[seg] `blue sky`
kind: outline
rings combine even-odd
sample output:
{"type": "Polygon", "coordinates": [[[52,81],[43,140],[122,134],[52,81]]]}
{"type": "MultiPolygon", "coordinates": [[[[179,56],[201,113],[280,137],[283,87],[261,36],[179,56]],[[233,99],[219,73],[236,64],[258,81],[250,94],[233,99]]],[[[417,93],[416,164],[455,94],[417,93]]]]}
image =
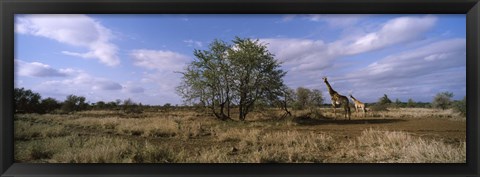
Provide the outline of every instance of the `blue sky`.
{"type": "Polygon", "coordinates": [[[288,72],[284,79],[285,83],[292,88],[303,87],[321,90],[326,99],[331,99],[321,78],[327,76],[333,88],[342,95],[352,94],[358,99],[365,102],[375,102],[386,93],[392,100],[399,99],[406,102],[410,97],[416,101],[430,102],[437,93],[447,91],[454,93],[454,99],[462,99],[466,94],[466,30],[465,15],[321,15],[17,15],[15,19],[15,86],[30,89],[41,94],[43,98],[52,97],[63,101],[68,94],[84,96],[91,102],[130,98],[136,102],[154,105],[162,105],[166,103],[182,104],[182,99],[175,93],[175,88],[180,82],[181,75],[175,72],[180,71],[194,58],[193,49],[207,49],[210,42],[216,39],[231,41],[235,36],[259,39],[279,61],[283,62],[282,68],[288,72]]]}

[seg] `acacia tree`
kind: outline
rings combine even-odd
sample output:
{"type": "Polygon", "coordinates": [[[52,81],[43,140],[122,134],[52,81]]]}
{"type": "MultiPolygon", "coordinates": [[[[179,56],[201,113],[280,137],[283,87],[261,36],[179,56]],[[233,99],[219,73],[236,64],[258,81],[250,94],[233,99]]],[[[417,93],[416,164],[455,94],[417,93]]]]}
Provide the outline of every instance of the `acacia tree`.
{"type": "Polygon", "coordinates": [[[183,97],[184,101],[191,104],[198,103],[209,107],[216,117],[222,120],[230,119],[230,105],[234,103],[239,106],[239,120],[245,120],[247,114],[253,110],[254,103],[261,99],[276,99],[285,95],[282,89],[284,85],[282,78],[286,73],[280,69],[280,63],[276,61],[265,45],[260,43],[258,40],[244,39],[236,37],[233,41],[233,45],[219,40],[214,40],[210,45],[208,50],[195,50],[194,54],[196,58],[193,62],[188,65],[184,72],[181,85],[177,87],[177,92],[183,97]]]}
{"type": "Polygon", "coordinates": [[[36,93],[28,89],[27,90],[23,88],[15,88],[14,90],[14,94],[15,112],[32,113],[38,112],[39,110],[38,111],[40,104],[41,97],[39,93],[36,93]]]}
{"type": "Polygon", "coordinates": [[[388,98],[388,97],[385,93],[384,96],[379,99],[378,103],[382,105],[387,105],[393,102],[388,98]]]}
{"type": "Polygon", "coordinates": [[[61,105],[56,99],[48,97],[48,98],[42,100],[41,104],[40,102],[41,113],[50,113],[57,109],[61,108],[61,105]]]}
{"type": "Polygon", "coordinates": [[[279,102],[281,107],[285,112],[285,113],[282,117],[288,116],[286,115],[292,116],[291,112],[288,109],[288,105],[292,102],[294,101],[295,94],[293,90],[284,85],[283,87],[282,85],[281,94],[283,95],[283,99],[280,99],[279,102]]]}
{"type": "Polygon", "coordinates": [[[409,98],[407,103],[407,107],[411,108],[415,107],[415,103],[413,99],[411,98],[409,98]]]}
{"type": "Polygon", "coordinates": [[[286,72],[280,69],[280,63],[274,59],[274,55],[267,50],[267,46],[259,42],[259,40],[245,39],[236,37],[233,41],[234,47],[228,49],[228,55],[232,66],[234,82],[233,88],[237,94],[238,98],[239,119],[244,120],[249,112],[251,112],[254,104],[259,98],[266,97],[271,97],[282,96],[275,90],[281,90],[283,86],[283,76],[285,76],[286,72]]]}
{"type": "Polygon", "coordinates": [[[297,99],[297,103],[298,109],[302,110],[308,106],[309,106],[311,93],[312,94],[310,89],[302,87],[298,87],[296,90],[297,99]]]}
{"type": "Polygon", "coordinates": [[[209,46],[209,50],[194,50],[195,60],[187,66],[186,70],[182,72],[183,76],[181,85],[177,87],[177,91],[183,98],[186,103],[193,103],[198,102],[202,105],[209,107],[216,117],[223,120],[230,118],[230,107],[234,94],[231,88],[233,84],[232,72],[230,70],[231,63],[227,56],[227,51],[231,46],[224,42],[219,40],[214,40],[209,46]]]}
{"type": "Polygon", "coordinates": [[[456,101],[454,102],[453,107],[456,111],[458,111],[461,115],[466,116],[467,111],[466,110],[466,96],[464,96],[462,100],[456,101]]]}
{"type": "Polygon", "coordinates": [[[313,106],[317,107],[322,105],[324,100],[323,96],[321,91],[317,89],[313,89],[311,93],[311,98],[310,102],[311,106],[313,106]]]}
{"type": "Polygon", "coordinates": [[[141,103],[139,104],[135,103],[132,99],[128,98],[129,99],[124,100],[122,106],[123,111],[128,114],[130,114],[134,113],[138,114],[143,112],[142,108],[141,103]]]}
{"type": "Polygon", "coordinates": [[[66,99],[63,103],[61,109],[65,112],[69,113],[70,112],[86,110],[88,105],[89,104],[85,102],[86,98],[82,96],[68,95],[66,99]]]}
{"type": "Polygon", "coordinates": [[[440,92],[442,93],[438,93],[434,98],[433,103],[432,101],[433,106],[437,108],[442,108],[440,109],[444,110],[450,106],[452,101],[451,100],[452,96],[453,98],[453,93],[449,92],[440,92]]]}

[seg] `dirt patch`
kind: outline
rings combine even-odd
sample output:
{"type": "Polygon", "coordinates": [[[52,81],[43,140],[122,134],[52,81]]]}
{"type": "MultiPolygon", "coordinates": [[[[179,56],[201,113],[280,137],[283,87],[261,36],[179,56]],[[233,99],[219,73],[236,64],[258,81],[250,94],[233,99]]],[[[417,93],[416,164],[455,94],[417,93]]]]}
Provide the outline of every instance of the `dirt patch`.
{"type": "Polygon", "coordinates": [[[359,119],[345,120],[339,119],[335,120],[331,119],[303,119],[293,120],[299,125],[298,130],[310,131],[329,132],[340,137],[345,137],[349,138],[358,136],[359,133],[367,129],[375,129],[389,131],[402,131],[410,133],[415,136],[426,138],[433,138],[439,140],[443,140],[446,142],[454,143],[466,140],[466,121],[452,121],[447,119],[429,118],[418,119],[404,118],[399,119],[397,118],[361,118],[359,119]]]}

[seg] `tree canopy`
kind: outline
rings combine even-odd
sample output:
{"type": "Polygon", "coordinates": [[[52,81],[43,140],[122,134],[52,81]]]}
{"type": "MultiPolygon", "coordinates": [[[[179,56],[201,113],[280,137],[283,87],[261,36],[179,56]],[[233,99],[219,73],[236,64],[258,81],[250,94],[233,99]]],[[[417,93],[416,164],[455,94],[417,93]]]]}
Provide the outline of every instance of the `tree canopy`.
{"type": "Polygon", "coordinates": [[[435,108],[442,108],[440,109],[444,110],[451,106],[452,101],[451,100],[453,96],[453,93],[449,92],[440,92],[442,93],[438,93],[434,98],[432,103],[435,108]]]}
{"type": "Polygon", "coordinates": [[[259,99],[270,100],[285,96],[286,90],[282,78],[285,76],[286,72],[280,69],[280,64],[268,50],[265,44],[261,43],[257,40],[236,37],[231,44],[220,40],[214,40],[209,46],[209,50],[194,50],[195,60],[188,65],[184,72],[181,85],[177,87],[177,92],[181,95],[185,102],[190,104],[199,103],[210,108],[216,117],[223,120],[231,118],[230,111],[230,105],[235,104],[238,108],[240,120],[245,120],[248,113],[252,111],[254,105],[259,99]]]}

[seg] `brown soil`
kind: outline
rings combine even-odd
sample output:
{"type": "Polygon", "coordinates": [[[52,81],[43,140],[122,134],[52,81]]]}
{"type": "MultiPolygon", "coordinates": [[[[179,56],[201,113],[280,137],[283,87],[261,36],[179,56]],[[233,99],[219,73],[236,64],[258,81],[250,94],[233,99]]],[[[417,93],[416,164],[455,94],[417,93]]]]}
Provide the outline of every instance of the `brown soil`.
{"type": "Polygon", "coordinates": [[[466,121],[459,121],[435,118],[403,118],[399,119],[395,118],[374,118],[368,117],[366,118],[355,118],[351,120],[345,120],[341,119],[333,120],[303,119],[296,120],[296,121],[300,127],[299,130],[331,133],[331,134],[348,139],[360,135],[363,130],[368,129],[372,129],[390,131],[402,131],[410,133],[414,136],[425,138],[432,138],[437,140],[441,140],[447,143],[454,143],[466,141],[466,121]]]}
{"type": "MultiPolygon", "coordinates": [[[[267,131],[285,131],[289,130],[306,131],[311,131],[319,133],[326,133],[342,140],[350,140],[360,135],[364,130],[369,129],[392,131],[401,131],[410,133],[414,136],[429,139],[433,139],[442,141],[446,143],[457,143],[466,141],[466,122],[446,119],[432,118],[380,118],[368,117],[366,118],[352,118],[352,120],[336,119],[309,119],[297,118],[293,120],[297,125],[288,127],[282,126],[267,128],[267,131]]],[[[80,135],[109,135],[120,136],[131,140],[140,141],[148,140],[154,143],[160,142],[164,143],[170,140],[174,141],[171,145],[186,146],[198,146],[202,144],[209,147],[212,143],[211,136],[197,137],[197,138],[181,140],[175,138],[159,137],[144,137],[114,133],[109,130],[100,130],[93,128],[75,127],[71,127],[73,132],[76,132],[80,135]]],[[[263,120],[254,120],[247,123],[251,123],[263,120]]]]}

